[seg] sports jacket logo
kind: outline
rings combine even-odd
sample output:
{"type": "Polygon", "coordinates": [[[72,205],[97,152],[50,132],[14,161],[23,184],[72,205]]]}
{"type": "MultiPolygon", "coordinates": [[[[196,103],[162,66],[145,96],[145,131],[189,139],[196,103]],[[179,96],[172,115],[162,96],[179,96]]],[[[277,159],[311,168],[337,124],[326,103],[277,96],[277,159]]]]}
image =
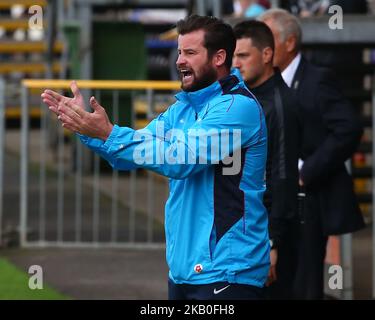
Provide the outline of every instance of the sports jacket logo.
{"type": "Polygon", "coordinates": [[[218,294],[228,288],[230,285],[228,285],[218,290],[215,288],[214,289],[214,293],[215,295],[218,294]]]}

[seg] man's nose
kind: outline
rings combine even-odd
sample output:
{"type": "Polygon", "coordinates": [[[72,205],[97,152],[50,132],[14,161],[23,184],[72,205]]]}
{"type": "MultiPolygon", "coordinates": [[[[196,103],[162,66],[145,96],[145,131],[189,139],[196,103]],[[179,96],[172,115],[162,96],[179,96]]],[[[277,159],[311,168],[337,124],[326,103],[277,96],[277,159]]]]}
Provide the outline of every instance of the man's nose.
{"type": "Polygon", "coordinates": [[[235,57],[234,56],[232,63],[232,67],[237,68],[241,67],[240,66],[238,59],[235,57]]]}
{"type": "Polygon", "coordinates": [[[177,58],[176,63],[177,66],[182,65],[186,63],[186,60],[182,54],[179,54],[177,58]]]}

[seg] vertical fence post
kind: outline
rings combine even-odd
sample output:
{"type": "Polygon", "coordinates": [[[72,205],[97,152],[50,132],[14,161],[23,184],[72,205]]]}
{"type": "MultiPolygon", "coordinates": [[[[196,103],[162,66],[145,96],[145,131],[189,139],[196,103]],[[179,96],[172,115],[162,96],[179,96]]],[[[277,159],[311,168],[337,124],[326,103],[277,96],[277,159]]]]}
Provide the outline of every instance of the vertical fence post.
{"type": "Polygon", "coordinates": [[[205,1],[197,0],[196,1],[197,13],[200,15],[206,15],[206,10],[205,1]]]}
{"type": "MultiPolygon", "coordinates": [[[[95,153],[94,156],[94,172],[93,185],[94,183],[93,190],[93,242],[96,246],[97,245],[99,241],[99,234],[100,200],[100,157],[99,155],[95,153]]],[[[95,95],[96,99],[101,100],[101,93],[98,89],[95,93],[95,95]]]]}
{"type": "MultiPolygon", "coordinates": [[[[152,242],[153,238],[153,229],[154,209],[155,211],[154,202],[154,187],[153,172],[149,171],[147,173],[147,242],[152,242]]],[[[151,121],[154,116],[154,93],[153,89],[147,89],[147,121],[151,121]]]]}
{"type": "Polygon", "coordinates": [[[28,149],[29,120],[28,107],[28,89],[24,86],[22,86],[21,91],[21,108],[22,106],[21,115],[21,141],[20,164],[21,169],[20,180],[20,228],[19,233],[20,239],[20,246],[22,247],[26,245],[27,239],[27,229],[28,197],[28,162],[29,158],[28,149]]]}
{"type": "Polygon", "coordinates": [[[272,8],[279,8],[280,6],[280,0],[272,0],[270,1],[271,7],[272,8]]]}
{"type": "MultiPolygon", "coordinates": [[[[111,242],[115,243],[117,240],[118,217],[118,187],[119,173],[117,169],[113,169],[112,174],[112,196],[111,219],[111,242]]],[[[112,102],[113,108],[112,112],[113,123],[118,123],[119,117],[119,91],[115,89],[112,93],[112,102]]]]}
{"type": "Polygon", "coordinates": [[[372,298],[375,299],[375,185],[374,181],[375,175],[375,158],[374,154],[375,148],[375,72],[372,79],[372,298]]]}
{"type": "MultiPolygon", "coordinates": [[[[340,299],[351,300],[353,299],[353,274],[352,251],[352,235],[349,233],[343,235],[339,237],[340,246],[339,250],[340,254],[340,264],[342,268],[343,272],[343,290],[339,293],[340,299]]],[[[345,163],[346,168],[349,174],[352,175],[352,164],[351,160],[347,160],[345,163]]]]}
{"type": "Polygon", "coordinates": [[[345,300],[353,300],[353,275],[352,252],[352,234],[345,234],[340,237],[340,242],[341,246],[340,250],[341,254],[341,263],[343,271],[343,290],[341,298],[345,300]]]}
{"type": "Polygon", "coordinates": [[[213,16],[214,16],[218,18],[222,18],[222,1],[220,0],[213,0],[212,3],[212,12],[213,16]]]}
{"type": "Polygon", "coordinates": [[[64,206],[65,208],[64,199],[64,192],[65,186],[64,179],[65,181],[64,166],[65,168],[64,159],[65,150],[64,141],[64,131],[63,127],[59,123],[58,136],[58,161],[57,166],[58,174],[57,178],[58,182],[57,189],[57,227],[56,225],[57,233],[57,240],[58,244],[63,244],[64,220],[64,206]]]}
{"type": "Polygon", "coordinates": [[[76,153],[75,157],[77,157],[72,161],[75,161],[75,218],[75,242],[78,243],[81,241],[82,237],[81,238],[82,232],[82,145],[79,139],[79,137],[75,137],[75,141],[76,153]]]}
{"type": "Polygon", "coordinates": [[[4,146],[5,136],[5,86],[4,79],[0,77],[0,248],[2,244],[3,214],[3,176],[4,156],[5,150],[4,146]]]}
{"type": "Polygon", "coordinates": [[[43,242],[45,241],[46,231],[46,179],[47,151],[48,152],[47,148],[48,144],[47,121],[48,116],[46,108],[43,106],[41,106],[41,117],[40,140],[40,164],[39,166],[40,170],[39,177],[40,181],[39,198],[39,241],[43,242]]]}
{"type": "MultiPolygon", "coordinates": [[[[137,169],[135,169],[130,171],[130,181],[129,202],[129,242],[134,244],[135,240],[135,219],[136,203],[137,173],[137,169]]],[[[136,114],[135,110],[132,110],[131,115],[131,126],[135,128],[136,120],[136,114]]]]}

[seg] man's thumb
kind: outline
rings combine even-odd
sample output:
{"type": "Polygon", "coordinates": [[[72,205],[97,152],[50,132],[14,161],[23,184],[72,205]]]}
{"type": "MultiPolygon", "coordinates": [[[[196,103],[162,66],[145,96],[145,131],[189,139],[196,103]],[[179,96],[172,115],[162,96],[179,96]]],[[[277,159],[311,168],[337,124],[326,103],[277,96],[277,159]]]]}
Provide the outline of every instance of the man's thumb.
{"type": "Polygon", "coordinates": [[[71,88],[71,90],[76,97],[81,95],[81,94],[76,81],[72,81],[70,86],[71,88]]]}
{"type": "Polygon", "coordinates": [[[90,99],[90,104],[92,108],[96,111],[100,111],[102,107],[100,105],[95,98],[95,97],[92,96],[90,99]]]}

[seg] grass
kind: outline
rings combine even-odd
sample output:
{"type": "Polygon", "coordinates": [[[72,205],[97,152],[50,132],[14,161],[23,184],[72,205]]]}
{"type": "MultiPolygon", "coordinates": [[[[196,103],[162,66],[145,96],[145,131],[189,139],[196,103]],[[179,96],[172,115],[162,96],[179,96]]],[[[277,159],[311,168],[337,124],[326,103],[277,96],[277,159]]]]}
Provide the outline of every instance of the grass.
{"type": "Polygon", "coordinates": [[[43,289],[35,289],[33,290],[29,288],[29,280],[32,275],[30,275],[20,270],[6,260],[4,259],[0,259],[0,300],[64,300],[69,298],[61,294],[46,285],[43,280],[43,289]]]}

